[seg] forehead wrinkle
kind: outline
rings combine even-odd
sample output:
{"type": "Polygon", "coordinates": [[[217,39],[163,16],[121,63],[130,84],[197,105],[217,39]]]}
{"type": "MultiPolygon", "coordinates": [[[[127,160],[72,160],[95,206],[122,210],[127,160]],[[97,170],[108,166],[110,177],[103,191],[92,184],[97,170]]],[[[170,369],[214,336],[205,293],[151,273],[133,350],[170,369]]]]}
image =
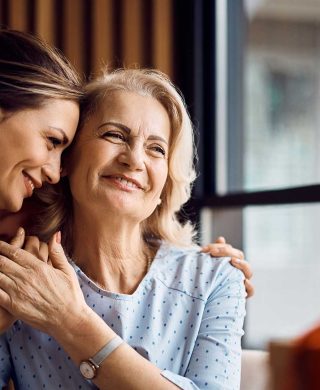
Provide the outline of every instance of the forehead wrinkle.
{"type": "Polygon", "coordinates": [[[105,122],[98,126],[97,130],[101,130],[100,129],[105,126],[112,125],[118,127],[118,128],[123,130],[127,133],[129,134],[131,133],[131,129],[127,126],[123,124],[120,122],[114,121],[113,120],[105,122]]]}
{"type": "Polygon", "coordinates": [[[145,142],[150,141],[158,141],[162,143],[163,143],[168,146],[168,141],[164,138],[160,136],[152,134],[145,136],[144,132],[142,132],[142,134],[133,135],[131,132],[130,137],[130,138],[135,139],[141,139],[145,142]]]}
{"type": "Polygon", "coordinates": [[[153,130],[149,130],[148,127],[146,128],[141,125],[137,126],[138,130],[137,134],[133,134],[134,132],[134,128],[136,128],[136,126],[131,127],[122,123],[121,121],[112,119],[107,121],[106,121],[99,125],[97,128],[98,131],[104,127],[109,125],[117,127],[122,130],[124,130],[129,136],[130,134],[130,138],[136,139],[140,137],[144,139],[145,141],[150,140],[160,141],[168,145],[168,141],[163,137],[161,135],[155,134],[149,134],[145,135],[145,133],[149,131],[152,132],[153,130]]]}
{"type": "Polygon", "coordinates": [[[156,98],[149,96],[141,96],[135,92],[123,91],[116,91],[111,95],[107,96],[99,110],[101,122],[100,123],[112,122],[122,124],[131,130],[130,133],[130,138],[140,136],[143,134],[143,139],[157,140],[168,145],[170,143],[171,133],[171,121],[170,116],[165,107],[156,98]],[[136,101],[134,96],[137,96],[137,106],[133,105],[136,101]],[[127,100],[127,95],[129,99],[129,104],[127,100]],[[169,127],[167,132],[167,122],[169,127]],[[157,126],[158,122],[161,125],[157,126]]]}
{"type": "MultiPolygon", "coordinates": [[[[169,140],[166,140],[165,136],[163,134],[162,128],[161,128],[154,130],[151,126],[151,129],[150,126],[141,127],[144,125],[140,124],[138,127],[138,134],[136,135],[131,135],[134,137],[142,136],[141,135],[142,132],[143,137],[146,141],[151,140],[164,142],[167,146],[169,140]],[[147,132],[147,136],[146,134],[147,132]]],[[[170,137],[170,132],[169,135],[170,137]]]]}

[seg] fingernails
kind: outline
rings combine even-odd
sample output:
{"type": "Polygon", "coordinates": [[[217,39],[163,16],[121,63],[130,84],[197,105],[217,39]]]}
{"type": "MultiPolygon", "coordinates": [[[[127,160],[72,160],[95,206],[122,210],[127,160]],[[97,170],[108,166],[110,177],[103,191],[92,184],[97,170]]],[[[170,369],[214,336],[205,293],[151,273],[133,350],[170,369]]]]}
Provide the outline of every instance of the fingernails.
{"type": "Polygon", "coordinates": [[[19,236],[23,235],[24,233],[24,229],[21,227],[20,226],[17,230],[17,231],[16,235],[19,236]]]}
{"type": "Polygon", "coordinates": [[[55,236],[55,240],[57,244],[61,244],[61,231],[57,231],[59,232],[56,232],[55,236]]]}
{"type": "Polygon", "coordinates": [[[241,259],[236,258],[232,258],[232,260],[231,261],[235,263],[240,264],[241,263],[241,259]]]}

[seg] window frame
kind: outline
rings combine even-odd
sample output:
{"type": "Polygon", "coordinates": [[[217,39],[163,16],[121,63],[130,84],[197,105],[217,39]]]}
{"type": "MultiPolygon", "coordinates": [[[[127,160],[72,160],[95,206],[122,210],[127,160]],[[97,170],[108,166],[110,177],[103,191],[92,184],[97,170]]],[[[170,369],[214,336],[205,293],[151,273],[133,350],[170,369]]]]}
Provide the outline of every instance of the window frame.
{"type": "MultiPolygon", "coordinates": [[[[200,129],[201,134],[211,131],[215,134],[215,141],[208,144],[206,135],[202,140],[200,161],[204,161],[214,145],[216,160],[211,166],[215,168],[210,178],[210,187],[204,187],[201,196],[194,196],[195,207],[199,210],[204,207],[220,208],[231,207],[242,207],[256,205],[274,205],[300,203],[320,202],[320,184],[305,185],[253,191],[234,191],[231,184],[242,178],[242,173],[237,173],[237,179],[234,178],[233,172],[229,172],[229,166],[236,166],[242,169],[243,131],[243,79],[237,75],[243,74],[243,60],[245,32],[243,5],[243,0],[236,1],[230,0],[218,0],[215,2],[216,8],[214,13],[216,29],[214,34],[215,44],[215,52],[208,52],[211,57],[210,63],[216,60],[215,71],[215,93],[204,90],[204,101],[210,101],[211,107],[216,107],[213,117],[206,119],[213,122],[215,116],[215,128],[208,129],[207,123],[203,123],[204,129],[200,129]],[[232,165],[228,159],[228,155],[232,156],[232,165]],[[222,13],[224,20],[220,19],[222,13]],[[233,140],[229,140],[232,134],[233,140]]],[[[205,169],[203,176],[207,178],[207,173],[205,169]]],[[[240,187],[235,185],[236,189],[240,187]]]]}
{"type": "MultiPolygon", "coordinates": [[[[214,239],[217,234],[222,235],[235,247],[243,248],[243,220],[245,207],[260,206],[320,203],[320,184],[305,185],[287,188],[282,188],[253,191],[233,191],[227,174],[228,166],[228,147],[232,152],[232,165],[241,166],[242,160],[243,110],[242,102],[243,84],[239,74],[243,74],[243,46],[246,33],[243,10],[243,0],[196,0],[176,0],[174,4],[175,36],[175,69],[174,80],[183,92],[196,129],[197,137],[198,157],[197,166],[200,173],[195,185],[192,198],[186,206],[183,215],[192,220],[199,228],[199,241],[206,244],[214,239]],[[230,134],[237,132],[237,138],[231,145],[230,134]],[[221,21],[221,8],[225,17],[221,21]],[[230,126],[235,126],[230,132],[230,126]],[[237,148],[231,150],[236,144],[237,148]]],[[[246,335],[243,340],[243,346],[248,347],[246,335]]]]}

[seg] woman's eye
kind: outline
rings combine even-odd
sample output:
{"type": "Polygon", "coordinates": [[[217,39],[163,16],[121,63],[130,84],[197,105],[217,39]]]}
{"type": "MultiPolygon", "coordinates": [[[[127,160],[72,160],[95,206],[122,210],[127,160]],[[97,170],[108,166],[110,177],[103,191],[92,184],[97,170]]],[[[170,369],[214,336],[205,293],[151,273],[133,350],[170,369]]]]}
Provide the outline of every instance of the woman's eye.
{"type": "Polygon", "coordinates": [[[48,137],[48,140],[50,144],[50,146],[54,148],[54,149],[61,145],[62,145],[62,141],[59,139],[55,137],[48,137]]]}
{"type": "Polygon", "coordinates": [[[125,136],[121,133],[120,132],[116,132],[108,131],[103,134],[103,138],[107,138],[111,140],[113,141],[111,142],[126,142],[127,140],[125,136]]]}
{"type": "Polygon", "coordinates": [[[164,148],[158,145],[152,145],[154,146],[150,146],[150,150],[152,150],[155,154],[160,155],[164,157],[166,156],[166,152],[164,148]]]}

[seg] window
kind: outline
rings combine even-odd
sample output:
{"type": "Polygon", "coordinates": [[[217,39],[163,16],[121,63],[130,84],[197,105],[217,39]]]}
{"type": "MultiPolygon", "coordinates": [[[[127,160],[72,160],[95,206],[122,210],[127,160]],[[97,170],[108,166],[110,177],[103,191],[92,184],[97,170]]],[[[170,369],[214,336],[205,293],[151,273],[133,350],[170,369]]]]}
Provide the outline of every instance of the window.
{"type": "Polygon", "coordinates": [[[224,234],[233,245],[242,247],[254,267],[256,295],[248,304],[246,327],[247,334],[244,340],[246,347],[264,347],[270,339],[295,336],[304,330],[320,317],[319,298],[320,262],[317,240],[318,222],[320,215],[320,98],[320,2],[309,0],[252,0],[242,1],[216,0],[216,162],[215,166],[216,184],[215,192],[207,194],[201,214],[203,242],[207,242],[218,234],[224,234]]]}
{"type": "Polygon", "coordinates": [[[256,190],[312,184],[320,180],[320,162],[318,157],[320,148],[320,110],[320,3],[312,1],[299,1],[300,13],[296,14],[291,0],[274,1],[269,0],[264,2],[249,15],[251,1],[246,1],[247,29],[245,47],[243,79],[244,77],[244,142],[243,181],[241,190],[256,190]],[[313,12],[317,12],[319,20],[316,20],[313,12]]]}

